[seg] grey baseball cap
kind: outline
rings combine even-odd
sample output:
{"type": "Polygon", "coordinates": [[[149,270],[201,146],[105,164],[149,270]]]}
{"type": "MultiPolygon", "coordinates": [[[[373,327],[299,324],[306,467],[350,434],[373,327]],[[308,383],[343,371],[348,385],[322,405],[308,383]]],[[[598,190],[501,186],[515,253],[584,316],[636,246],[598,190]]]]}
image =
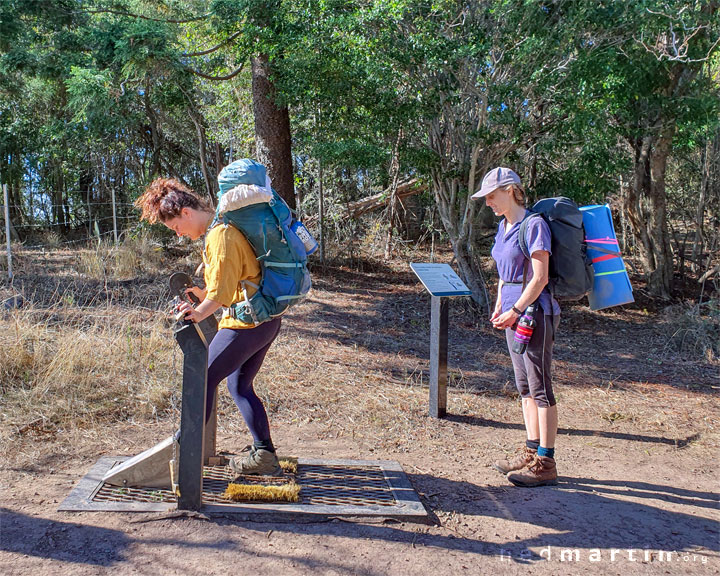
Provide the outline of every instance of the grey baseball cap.
{"type": "Polygon", "coordinates": [[[499,167],[490,171],[484,176],[480,190],[471,196],[472,199],[481,198],[489,194],[496,189],[512,184],[521,185],[521,179],[512,169],[504,167],[499,167]]]}

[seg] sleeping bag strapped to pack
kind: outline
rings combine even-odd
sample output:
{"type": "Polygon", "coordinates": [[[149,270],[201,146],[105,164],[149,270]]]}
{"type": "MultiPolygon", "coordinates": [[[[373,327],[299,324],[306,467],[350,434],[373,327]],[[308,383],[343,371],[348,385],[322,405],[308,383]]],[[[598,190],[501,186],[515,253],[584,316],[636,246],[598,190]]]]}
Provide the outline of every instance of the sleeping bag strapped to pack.
{"type": "Polygon", "coordinates": [[[247,284],[258,289],[253,296],[231,306],[230,315],[240,321],[257,325],[283,314],[287,309],[304,299],[312,285],[307,267],[307,254],[303,242],[292,229],[293,219],[291,210],[281,197],[273,190],[265,167],[251,159],[240,159],[222,169],[218,177],[220,192],[216,217],[218,221],[235,226],[245,235],[254,250],[260,265],[262,277],[259,287],[245,280],[242,287],[247,295],[247,284]]]}
{"type": "Polygon", "coordinates": [[[542,217],[548,224],[551,234],[551,253],[549,261],[549,272],[548,287],[553,297],[559,300],[577,300],[592,290],[594,273],[591,261],[587,253],[582,213],[574,201],[564,197],[540,199],[532,208],[520,226],[518,238],[521,250],[528,260],[532,256],[528,253],[526,233],[529,220],[534,217],[542,217]]]}

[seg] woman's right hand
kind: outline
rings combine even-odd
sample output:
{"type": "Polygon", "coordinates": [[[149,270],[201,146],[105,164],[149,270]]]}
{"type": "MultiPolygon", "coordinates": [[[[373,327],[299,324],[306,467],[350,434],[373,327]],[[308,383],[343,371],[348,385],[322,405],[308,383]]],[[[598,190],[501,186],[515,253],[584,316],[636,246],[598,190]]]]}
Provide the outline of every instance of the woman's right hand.
{"type": "Polygon", "coordinates": [[[197,298],[198,303],[203,301],[206,296],[206,290],[200,288],[196,286],[191,287],[186,289],[184,294],[188,295],[191,294],[197,298]]]}
{"type": "Polygon", "coordinates": [[[490,318],[491,323],[492,322],[501,314],[502,310],[502,304],[500,300],[499,299],[496,303],[494,310],[490,318]]]}

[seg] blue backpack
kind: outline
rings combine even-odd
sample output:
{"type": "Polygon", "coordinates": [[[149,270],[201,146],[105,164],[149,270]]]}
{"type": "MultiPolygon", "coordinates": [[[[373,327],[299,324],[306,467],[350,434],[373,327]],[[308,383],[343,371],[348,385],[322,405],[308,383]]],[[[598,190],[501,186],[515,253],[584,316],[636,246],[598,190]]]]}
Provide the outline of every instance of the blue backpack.
{"type": "Polygon", "coordinates": [[[272,188],[264,166],[250,159],[240,159],[222,169],[218,177],[220,188],[216,220],[234,226],[243,233],[251,245],[260,264],[262,277],[259,287],[248,281],[241,282],[245,290],[249,284],[257,289],[253,296],[230,306],[230,313],[232,317],[243,322],[258,325],[281,315],[291,307],[304,299],[311,287],[311,281],[307,265],[307,255],[304,243],[291,228],[294,223],[291,210],[285,202],[272,188]]]}

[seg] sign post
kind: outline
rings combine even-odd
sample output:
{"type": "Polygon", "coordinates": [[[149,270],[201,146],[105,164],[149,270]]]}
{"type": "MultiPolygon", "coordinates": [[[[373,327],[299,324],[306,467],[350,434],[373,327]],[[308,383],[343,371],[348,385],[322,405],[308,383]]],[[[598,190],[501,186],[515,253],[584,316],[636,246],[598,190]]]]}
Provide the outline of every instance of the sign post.
{"type": "Polygon", "coordinates": [[[448,340],[448,297],[467,296],[472,293],[448,264],[426,263],[410,263],[411,268],[418,277],[427,291],[431,294],[430,366],[429,399],[429,412],[432,417],[441,418],[446,415],[447,407],[447,362],[448,340]]]}

